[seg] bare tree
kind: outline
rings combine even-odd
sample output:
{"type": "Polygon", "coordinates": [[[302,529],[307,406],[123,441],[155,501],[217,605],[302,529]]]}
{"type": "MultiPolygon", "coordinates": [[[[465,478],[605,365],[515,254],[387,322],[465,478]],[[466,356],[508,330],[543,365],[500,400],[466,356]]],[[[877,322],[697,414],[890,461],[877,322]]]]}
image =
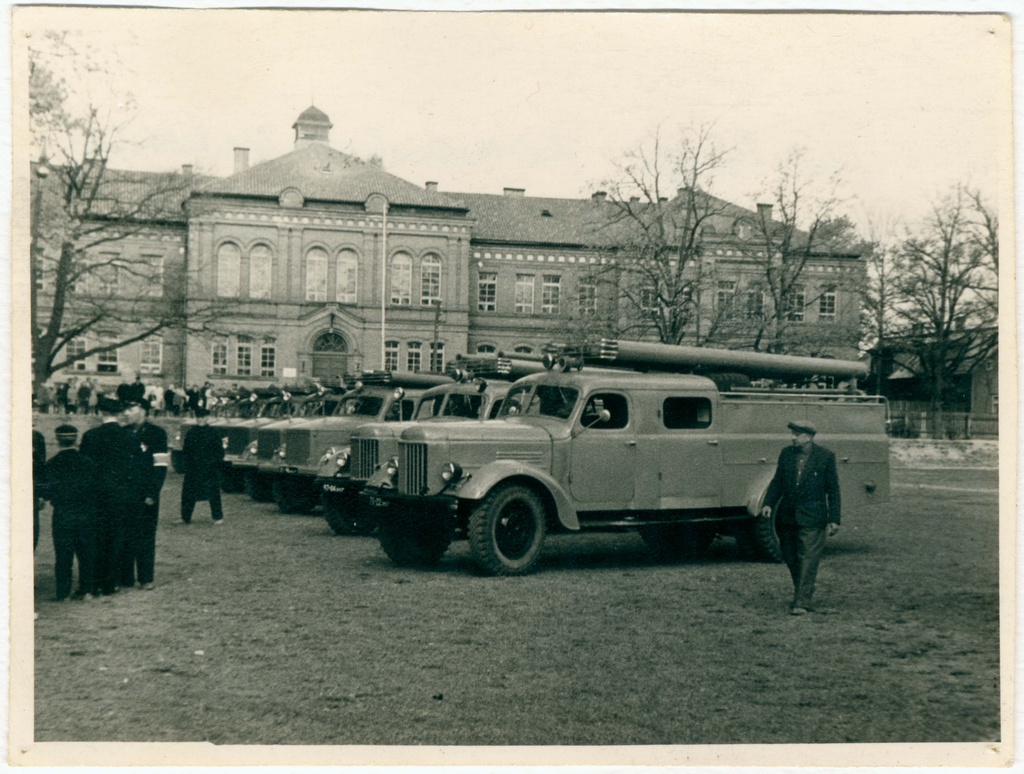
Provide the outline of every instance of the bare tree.
{"type": "MultiPolygon", "coordinates": [[[[65,33],[48,33],[29,53],[30,116],[34,142],[41,156],[32,168],[31,325],[34,384],[41,384],[53,373],[90,356],[115,350],[186,322],[183,294],[184,260],[156,263],[142,251],[125,249],[137,236],[182,222],[181,201],[191,192],[191,175],[136,173],[112,169],[110,164],[128,119],[95,103],[89,84],[103,78],[105,71],[89,54],[76,51],[65,33]],[[90,346],[72,348],[69,344],[87,340],[90,346]]],[[[123,98],[119,105],[132,105],[130,97],[123,98]]]]}
{"type": "Polygon", "coordinates": [[[761,206],[754,226],[759,247],[753,275],[748,280],[753,286],[762,288],[767,297],[763,312],[752,329],[751,348],[756,351],[785,352],[797,349],[810,350],[808,354],[820,354],[831,346],[855,343],[857,332],[836,328],[809,332],[804,329],[798,332],[794,324],[803,322],[805,309],[818,301],[822,292],[830,292],[840,287],[859,292],[861,280],[858,275],[837,275],[830,283],[809,287],[806,269],[809,263],[843,256],[853,258],[859,253],[858,239],[851,221],[838,211],[841,203],[838,192],[841,182],[838,172],[830,174],[823,180],[813,180],[802,170],[803,152],[797,149],[782,163],[766,197],[771,203],[771,207],[761,206]]]}
{"type": "Polygon", "coordinates": [[[875,360],[874,369],[876,382],[873,389],[880,394],[884,393],[882,380],[887,376],[880,360],[889,360],[891,338],[898,325],[896,306],[898,301],[899,277],[900,241],[897,234],[901,227],[898,219],[872,219],[869,223],[869,241],[865,247],[866,272],[861,311],[861,343],[864,350],[872,353],[875,360]]]}
{"type": "Polygon", "coordinates": [[[715,218],[735,208],[711,194],[715,171],[721,167],[728,152],[716,148],[707,125],[682,135],[676,143],[666,144],[659,129],[650,140],[629,151],[616,163],[613,176],[604,181],[591,231],[597,245],[612,248],[615,263],[595,270],[591,279],[610,289],[605,294],[618,300],[605,324],[617,334],[644,336],[653,335],[662,343],[680,344],[688,337],[699,346],[707,335],[700,330],[702,298],[710,280],[703,261],[706,245],[705,227],[715,218]]]}
{"type": "Polygon", "coordinates": [[[998,217],[987,205],[980,194],[959,185],[933,205],[930,214],[904,241],[900,250],[897,314],[900,326],[899,337],[904,348],[916,357],[903,365],[923,379],[927,386],[932,412],[943,412],[952,398],[951,392],[958,379],[971,374],[994,353],[998,343],[997,271],[998,267],[998,217]]]}

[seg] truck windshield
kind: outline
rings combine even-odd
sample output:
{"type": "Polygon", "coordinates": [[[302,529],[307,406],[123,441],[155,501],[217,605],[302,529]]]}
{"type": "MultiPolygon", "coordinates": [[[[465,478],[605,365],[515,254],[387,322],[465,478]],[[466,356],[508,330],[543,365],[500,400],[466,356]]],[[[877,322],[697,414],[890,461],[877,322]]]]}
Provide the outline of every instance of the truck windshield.
{"type": "Polygon", "coordinates": [[[418,405],[414,417],[418,421],[437,416],[444,401],[444,394],[422,398],[418,405]]]}
{"type": "Polygon", "coordinates": [[[451,393],[448,397],[442,412],[442,416],[447,416],[459,418],[475,419],[479,417],[480,410],[482,402],[482,395],[479,393],[472,394],[456,393],[451,393]]]}
{"type": "Polygon", "coordinates": [[[375,417],[379,414],[384,402],[384,397],[366,395],[359,395],[348,398],[343,401],[338,414],[340,416],[360,416],[375,417]]]}
{"type": "Polygon", "coordinates": [[[502,408],[502,417],[521,415],[532,416],[543,416],[566,419],[572,415],[579,393],[575,388],[541,384],[541,385],[524,385],[510,390],[502,408]]]}

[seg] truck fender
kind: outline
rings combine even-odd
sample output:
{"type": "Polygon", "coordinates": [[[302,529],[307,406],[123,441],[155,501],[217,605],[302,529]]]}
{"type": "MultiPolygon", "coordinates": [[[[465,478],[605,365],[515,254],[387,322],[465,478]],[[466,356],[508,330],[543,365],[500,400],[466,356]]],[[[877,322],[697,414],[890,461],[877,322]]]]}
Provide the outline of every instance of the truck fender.
{"type": "Polygon", "coordinates": [[[542,485],[548,492],[554,501],[558,520],[563,527],[570,530],[579,530],[580,526],[576,511],[571,500],[558,482],[545,472],[525,464],[509,460],[497,460],[474,471],[454,493],[461,499],[472,500],[482,500],[493,488],[504,481],[514,477],[523,477],[531,479],[542,485]]]}
{"type": "Polygon", "coordinates": [[[775,466],[771,469],[756,477],[750,487],[747,494],[746,507],[749,514],[753,516],[758,516],[764,504],[765,498],[767,493],[767,489],[775,473],[775,466]]]}

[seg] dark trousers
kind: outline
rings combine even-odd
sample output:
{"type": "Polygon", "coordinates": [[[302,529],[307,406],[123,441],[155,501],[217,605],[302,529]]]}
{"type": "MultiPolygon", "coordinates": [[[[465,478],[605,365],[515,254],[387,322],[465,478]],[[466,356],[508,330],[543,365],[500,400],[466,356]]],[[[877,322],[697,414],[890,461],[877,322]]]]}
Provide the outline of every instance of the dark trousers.
{"type": "Polygon", "coordinates": [[[119,561],[123,552],[124,528],[127,514],[131,511],[132,503],[123,499],[100,496],[99,501],[99,513],[96,525],[96,561],[95,584],[97,591],[104,594],[110,594],[117,588],[119,580],[119,561]]]}
{"type": "Polygon", "coordinates": [[[777,526],[777,530],[782,556],[789,569],[794,585],[793,607],[809,608],[814,591],[817,573],[826,540],[826,528],[804,527],[797,524],[782,524],[777,526]]]}
{"type": "Polygon", "coordinates": [[[159,508],[159,498],[153,505],[137,504],[125,524],[125,533],[119,571],[120,585],[124,587],[133,587],[137,578],[140,584],[152,583],[154,579],[156,538],[159,508]]]}
{"type": "MultiPolygon", "coordinates": [[[[198,500],[195,495],[187,492],[183,488],[181,506],[181,517],[183,521],[187,523],[191,522],[192,517],[195,506],[198,500]]],[[[214,521],[219,521],[223,518],[223,514],[220,493],[218,489],[211,489],[208,499],[210,504],[211,515],[214,521]]]]}
{"type": "Polygon", "coordinates": [[[96,537],[94,524],[75,521],[65,522],[58,513],[54,513],[52,534],[56,559],[55,566],[56,592],[55,597],[59,600],[67,598],[71,592],[74,559],[77,555],[79,577],[78,594],[95,593],[96,537]]]}

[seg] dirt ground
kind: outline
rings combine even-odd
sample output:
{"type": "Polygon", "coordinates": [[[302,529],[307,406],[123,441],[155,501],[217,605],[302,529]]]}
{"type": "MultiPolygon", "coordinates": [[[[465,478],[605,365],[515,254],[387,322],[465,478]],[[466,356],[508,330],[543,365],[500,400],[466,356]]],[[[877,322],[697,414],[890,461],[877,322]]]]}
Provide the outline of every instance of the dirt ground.
{"type": "Polygon", "coordinates": [[[225,495],[226,524],[214,527],[203,503],[189,526],[176,516],[182,477],[170,474],[162,496],[155,591],[130,590],[93,602],[54,603],[49,511],[43,513],[43,536],[35,556],[35,736],[37,741],[209,741],[217,744],[438,745],[603,745],[990,741],[999,739],[999,639],[996,470],[893,469],[892,503],[869,512],[844,514],[843,531],[828,547],[819,578],[816,613],[799,619],[786,615],[791,586],[784,567],[743,561],[731,539],[718,539],[706,557],[686,564],[655,562],[635,534],[550,537],[537,572],[523,578],[484,578],[474,572],[465,543],[455,543],[437,568],[427,571],[392,567],[373,538],[334,537],[321,517],[285,516],[242,495],[225,495]]]}

